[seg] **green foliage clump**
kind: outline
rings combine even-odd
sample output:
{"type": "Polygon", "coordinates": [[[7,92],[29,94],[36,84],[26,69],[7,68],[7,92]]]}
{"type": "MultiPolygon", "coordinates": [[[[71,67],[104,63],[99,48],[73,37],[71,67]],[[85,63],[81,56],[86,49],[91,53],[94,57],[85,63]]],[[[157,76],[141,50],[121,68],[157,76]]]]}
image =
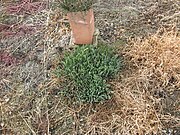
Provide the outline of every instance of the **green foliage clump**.
{"type": "Polygon", "coordinates": [[[74,12],[85,11],[89,10],[92,6],[94,2],[94,0],[61,0],[60,3],[61,8],[65,11],[68,12],[74,12]]]}
{"type": "Polygon", "coordinates": [[[80,101],[89,103],[98,102],[108,99],[110,99],[111,92],[109,87],[107,83],[106,84],[107,79],[112,77],[118,72],[122,65],[121,60],[116,54],[115,56],[113,49],[105,45],[98,46],[88,45],[87,46],[83,46],[79,47],[72,53],[65,55],[64,59],[61,63],[62,69],[59,68],[59,73],[73,82],[76,88],[76,96],[80,101]]]}

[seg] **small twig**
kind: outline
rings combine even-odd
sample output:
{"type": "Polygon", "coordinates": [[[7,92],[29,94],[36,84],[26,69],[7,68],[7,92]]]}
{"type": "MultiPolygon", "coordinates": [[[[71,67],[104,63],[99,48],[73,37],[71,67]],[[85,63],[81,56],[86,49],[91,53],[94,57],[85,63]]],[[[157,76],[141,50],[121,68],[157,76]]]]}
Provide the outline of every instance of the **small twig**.
{"type": "Polygon", "coordinates": [[[13,54],[19,47],[23,45],[23,43],[27,41],[28,39],[28,38],[24,40],[23,40],[20,45],[17,46],[11,54],[13,54]]]}
{"type": "Polygon", "coordinates": [[[28,127],[31,131],[33,135],[36,135],[35,131],[33,130],[27,122],[19,112],[19,114],[20,116],[28,127]]]}
{"type": "Polygon", "coordinates": [[[174,14],[170,16],[166,16],[161,19],[160,22],[164,21],[175,18],[176,17],[180,16],[180,12],[176,13],[174,13],[174,14]]]}
{"type": "Polygon", "coordinates": [[[50,130],[50,123],[48,111],[47,112],[46,116],[47,122],[47,135],[50,135],[49,128],[50,130]]]}

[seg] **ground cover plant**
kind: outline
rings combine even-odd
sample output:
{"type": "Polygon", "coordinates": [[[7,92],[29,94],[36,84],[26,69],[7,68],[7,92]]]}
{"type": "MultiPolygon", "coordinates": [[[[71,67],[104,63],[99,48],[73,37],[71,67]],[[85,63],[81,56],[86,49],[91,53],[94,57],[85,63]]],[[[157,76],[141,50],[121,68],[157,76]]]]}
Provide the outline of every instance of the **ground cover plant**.
{"type": "Polygon", "coordinates": [[[120,59],[115,53],[112,48],[111,48],[106,45],[101,45],[95,46],[91,45],[87,45],[85,46],[81,46],[77,48],[74,52],[66,54],[63,61],[62,61],[61,65],[56,72],[59,75],[65,76],[66,77],[71,81],[73,82],[77,89],[72,91],[76,91],[76,94],[79,100],[83,102],[90,102],[88,103],[99,102],[105,100],[110,99],[111,95],[111,92],[109,87],[107,83],[108,78],[112,78],[115,74],[117,74],[120,69],[122,66],[122,58],[120,59]]]}
{"type": "Polygon", "coordinates": [[[70,46],[71,40],[71,30],[66,16],[59,6],[59,0],[1,0],[0,3],[0,134],[9,135],[45,134],[50,135],[72,135],[76,134],[81,135],[137,135],[135,134],[144,135],[179,135],[180,133],[180,114],[179,108],[180,98],[180,89],[179,85],[180,63],[179,49],[180,29],[180,1],[178,0],[112,0],[98,0],[93,6],[94,11],[96,28],[99,29],[98,44],[107,44],[116,49],[116,54],[123,57],[123,67],[118,74],[107,79],[98,76],[97,83],[106,84],[111,91],[111,98],[97,103],[78,102],[75,99],[75,84],[67,75],[60,78],[54,75],[54,71],[59,66],[63,68],[63,64],[59,65],[61,59],[73,55],[74,49],[70,46]],[[64,93],[64,87],[66,90],[70,93],[64,93]],[[70,55],[64,55],[68,51],[70,55]],[[107,82],[102,83],[102,79],[107,82]],[[63,95],[69,94],[68,97],[63,95]]]}

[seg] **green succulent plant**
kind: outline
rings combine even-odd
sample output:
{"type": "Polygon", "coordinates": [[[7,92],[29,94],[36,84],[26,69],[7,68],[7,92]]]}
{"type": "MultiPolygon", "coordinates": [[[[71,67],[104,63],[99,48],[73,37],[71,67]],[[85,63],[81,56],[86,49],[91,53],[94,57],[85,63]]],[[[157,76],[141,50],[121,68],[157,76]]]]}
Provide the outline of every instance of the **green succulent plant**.
{"type": "Polygon", "coordinates": [[[60,6],[64,11],[69,12],[78,12],[85,11],[89,10],[92,6],[94,2],[94,0],[60,0],[60,6]]]}
{"type": "Polygon", "coordinates": [[[118,73],[118,72],[122,66],[122,59],[114,53],[113,49],[109,47],[106,45],[92,46],[94,45],[86,45],[88,46],[83,46],[79,47],[76,49],[71,53],[66,54],[62,62],[60,63],[61,65],[57,70],[56,74],[60,76],[63,76],[71,81],[72,81],[75,86],[76,90],[75,95],[81,102],[87,102],[89,103],[100,102],[111,98],[111,91],[109,85],[107,84],[107,80],[113,77],[114,77],[114,75],[118,73]]]}

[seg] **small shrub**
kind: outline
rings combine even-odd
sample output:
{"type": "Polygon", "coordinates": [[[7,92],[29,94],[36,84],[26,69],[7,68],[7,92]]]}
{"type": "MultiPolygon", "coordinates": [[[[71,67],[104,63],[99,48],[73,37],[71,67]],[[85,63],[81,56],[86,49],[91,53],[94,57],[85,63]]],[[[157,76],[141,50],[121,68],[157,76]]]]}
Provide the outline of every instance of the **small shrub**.
{"type": "Polygon", "coordinates": [[[60,6],[64,11],[69,12],[74,12],[85,11],[89,10],[92,6],[94,2],[94,0],[61,0],[60,2],[60,6]]]}
{"type": "Polygon", "coordinates": [[[92,103],[93,102],[99,102],[110,98],[111,92],[109,87],[107,83],[106,84],[107,79],[112,78],[119,70],[122,64],[121,63],[121,59],[116,55],[114,53],[113,49],[107,46],[103,45],[104,46],[98,46],[89,45],[85,46],[82,46],[77,48],[73,53],[65,55],[64,59],[61,63],[62,69],[58,68],[58,71],[55,73],[60,73],[60,75],[72,81],[76,88],[76,96],[80,101],[92,103]]]}

